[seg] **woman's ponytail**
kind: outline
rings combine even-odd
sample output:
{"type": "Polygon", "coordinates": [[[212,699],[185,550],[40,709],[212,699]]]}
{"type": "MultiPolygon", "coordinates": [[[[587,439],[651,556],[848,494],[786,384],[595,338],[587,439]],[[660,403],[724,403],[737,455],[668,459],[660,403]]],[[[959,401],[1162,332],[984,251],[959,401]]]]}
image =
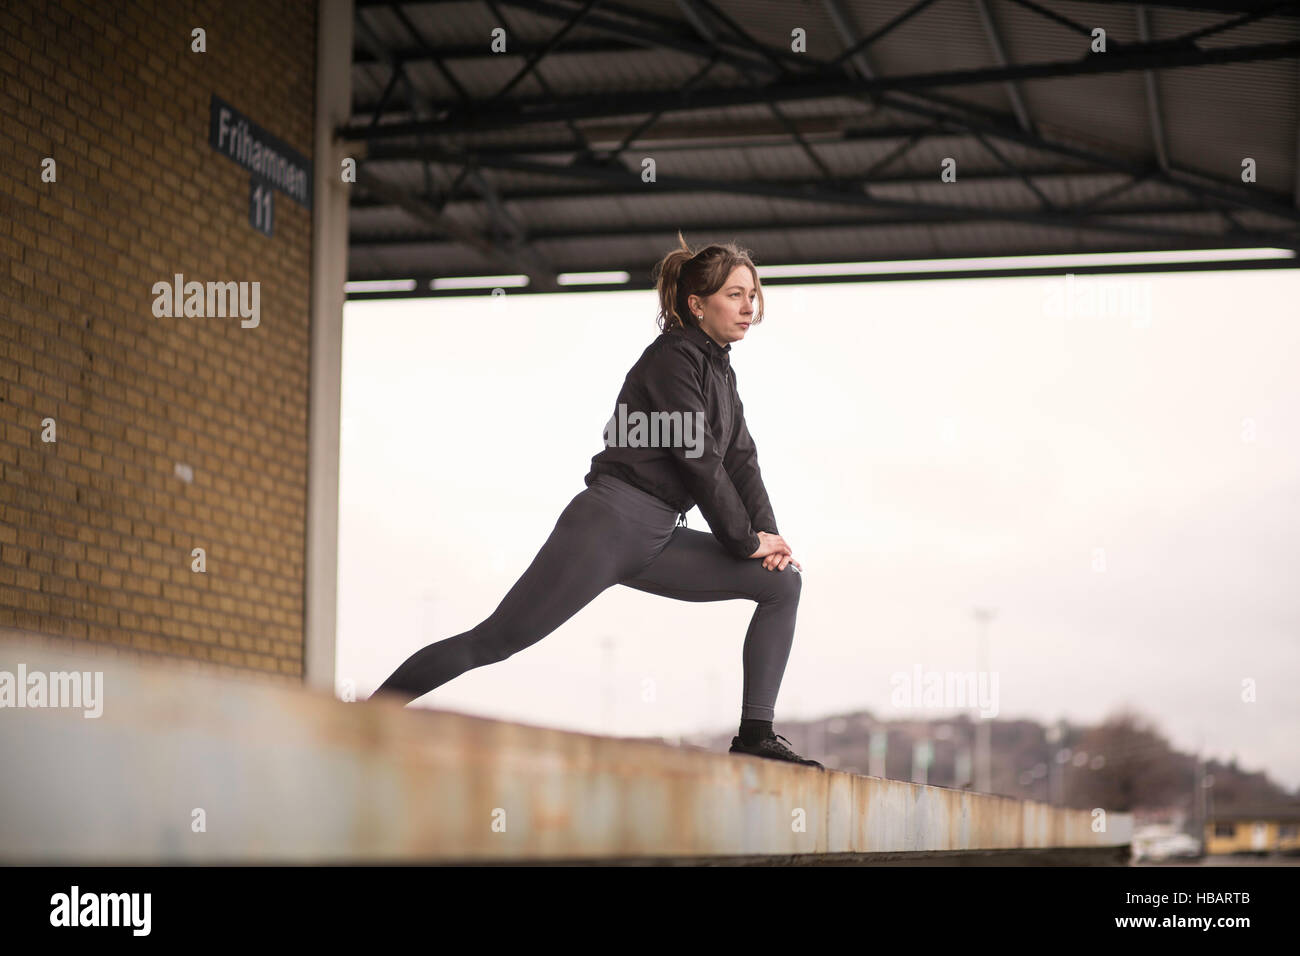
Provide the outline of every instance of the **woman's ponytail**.
{"type": "Polygon", "coordinates": [[[679,229],[678,234],[679,248],[670,251],[656,266],[651,277],[656,279],[659,308],[657,319],[661,331],[666,332],[675,327],[682,327],[686,325],[685,316],[679,311],[678,294],[683,266],[694,258],[694,254],[687,245],[679,229]]]}

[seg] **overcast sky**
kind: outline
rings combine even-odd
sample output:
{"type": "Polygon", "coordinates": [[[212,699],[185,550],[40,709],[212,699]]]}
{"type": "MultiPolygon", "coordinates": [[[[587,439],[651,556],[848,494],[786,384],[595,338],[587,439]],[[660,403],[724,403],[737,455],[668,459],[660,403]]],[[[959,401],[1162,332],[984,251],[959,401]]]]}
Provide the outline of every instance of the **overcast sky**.
{"type": "MultiPolygon", "coordinates": [[[[994,607],[989,668],[998,675],[998,717],[1095,722],[1124,704],[1142,711],[1181,749],[1237,760],[1291,788],[1300,786],[1300,374],[1300,272],[1277,270],[1073,278],[1025,278],[766,286],[766,320],[732,348],[732,362],[779,527],[805,570],[795,641],[776,708],[775,730],[786,721],[868,709],[885,718],[940,715],[891,706],[892,674],[976,669],[973,606],[994,607]],[[1104,283],[1114,315],[1102,314],[1093,296],[1104,283]],[[1243,701],[1244,680],[1255,681],[1255,701],[1243,701]]],[[[583,482],[627,370],[658,331],[652,291],[349,302],[344,313],[338,675],[365,696],[418,647],[470,629],[489,615],[530,562],[583,482]]],[[[740,715],[741,649],[753,602],[685,603],[614,586],[541,642],[505,661],[469,672],[412,704],[592,733],[676,735],[733,729],[740,715]]],[[[687,515],[691,528],[708,528],[697,508],[687,515]]]]}

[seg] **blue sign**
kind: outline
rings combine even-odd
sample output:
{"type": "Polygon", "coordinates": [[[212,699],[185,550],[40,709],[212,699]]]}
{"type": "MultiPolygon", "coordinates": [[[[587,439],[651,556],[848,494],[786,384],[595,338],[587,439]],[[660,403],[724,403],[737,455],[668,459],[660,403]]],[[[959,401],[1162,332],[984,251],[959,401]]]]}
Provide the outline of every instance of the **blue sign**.
{"type": "MultiPolygon", "coordinates": [[[[255,182],[279,190],[307,209],[311,209],[312,189],[312,165],[310,161],[213,94],[210,105],[210,146],[251,172],[255,182]]],[[[266,230],[269,235],[270,206],[268,202],[266,230]]]]}

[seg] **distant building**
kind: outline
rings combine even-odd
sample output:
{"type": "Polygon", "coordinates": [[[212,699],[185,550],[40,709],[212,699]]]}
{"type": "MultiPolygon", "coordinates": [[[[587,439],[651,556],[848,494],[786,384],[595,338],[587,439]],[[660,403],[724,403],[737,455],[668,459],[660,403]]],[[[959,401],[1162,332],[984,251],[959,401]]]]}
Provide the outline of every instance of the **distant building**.
{"type": "MultiPolygon", "coordinates": [[[[1158,824],[1170,826],[1173,832],[1189,832],[1188,812],[1180,806],[1171,805],[1159,807],[1144,807],[1134,811],[1135,826],[1144,826],[1158,824]]],[[[1195,824],[1190,824],[1193,831],[1195,824]]]]}
{"type": "Polygon", "coordinates": [[[1211,814],[1205,825],[1205,850],[1207,854],[1300,852],[1300,803],[1268,807],[1218,810],[1211,814]]]}

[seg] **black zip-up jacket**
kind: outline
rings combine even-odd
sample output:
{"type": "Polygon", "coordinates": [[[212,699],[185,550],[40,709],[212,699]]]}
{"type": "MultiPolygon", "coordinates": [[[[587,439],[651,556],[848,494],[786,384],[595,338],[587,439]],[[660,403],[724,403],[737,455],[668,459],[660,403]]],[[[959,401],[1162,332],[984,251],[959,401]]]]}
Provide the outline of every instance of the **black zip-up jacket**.
{"type": "Polygon", "coordinates": [[[680,512],[682,520],[693,505],[698,504],[714,535],[732,555],[747,559],[761,544],[756,532],[779,533],[758,464],[756,446],[748,430],[729,357],[731,346],[719,346],[700,327],[675,327],[656,337],[629,371],[616,401],[615,412],[606,427],[606,448],[594,456],[584,482],[589,486],[598,474],[610,474],[656,496],[680,512]],[[636,431],[637,412],[648,422],[660,422],[636,431]],[[665,425],[672,413],[680,413],[675,432],[665,425]]]}

